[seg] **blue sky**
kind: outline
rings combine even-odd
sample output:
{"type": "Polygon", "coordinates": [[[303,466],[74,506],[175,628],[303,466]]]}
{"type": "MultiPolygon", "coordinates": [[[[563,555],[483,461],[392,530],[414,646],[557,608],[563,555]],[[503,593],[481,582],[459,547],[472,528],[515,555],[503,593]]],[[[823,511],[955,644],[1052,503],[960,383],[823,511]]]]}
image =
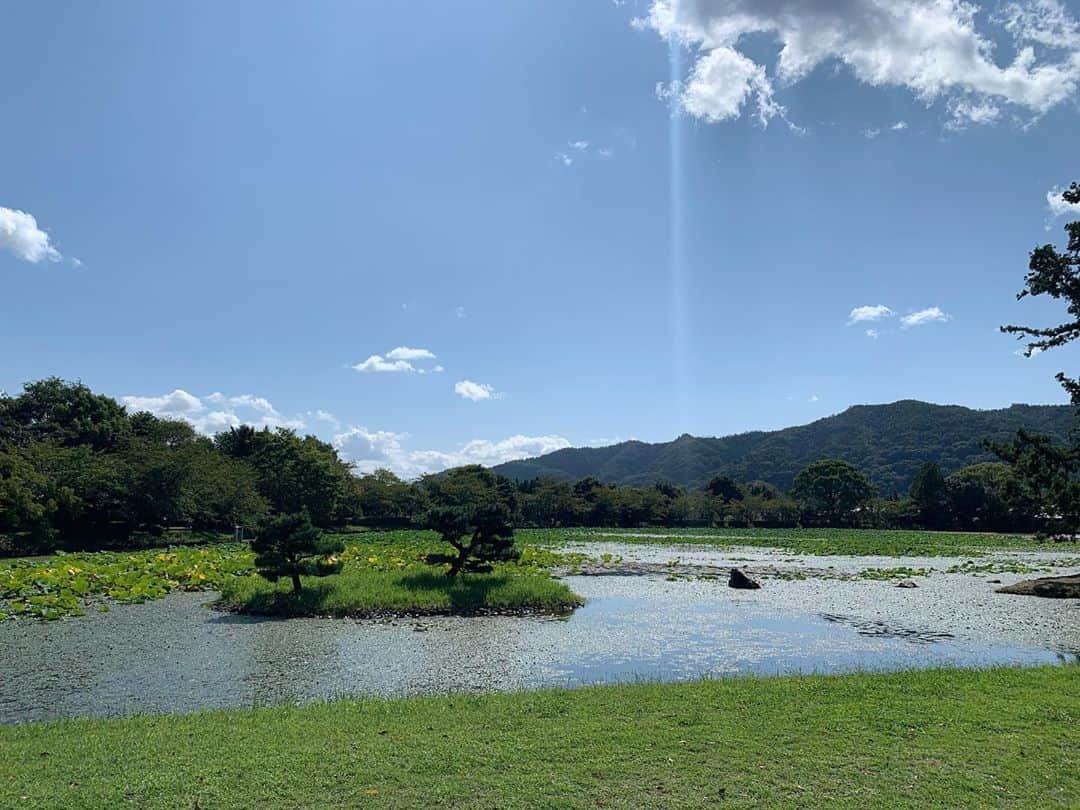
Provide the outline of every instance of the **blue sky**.
{"type": "Polygon", "coordinates": [[[363,470],[384,464],[408,475],[470,460],[490,463],[572,444],[712,435],[804,423],[856,404],[910,398],[988,408],[1019,402],[1065,402],[1052,374],[1075,369],[1080,351],[1072,347],[1024,360],[1000,323],[1056,323],[1065,313],[1051,302],[1015,301],[1031,246],[1059,238],[1070,213],[1052,200],[1053,189],[1080,177],[1076,145],[1080,72],[1080,7],[1050,1],[982,6],[897,0],[890,15],[865,0],[684,0],[679,4],[600,0],[495,3],[7,3],[0,35],[6,111],[0,133],[0,388],[15,393],[24,381],[55,374],[210,430],[239,422],[289,424],[336,442],[363,470]]]}

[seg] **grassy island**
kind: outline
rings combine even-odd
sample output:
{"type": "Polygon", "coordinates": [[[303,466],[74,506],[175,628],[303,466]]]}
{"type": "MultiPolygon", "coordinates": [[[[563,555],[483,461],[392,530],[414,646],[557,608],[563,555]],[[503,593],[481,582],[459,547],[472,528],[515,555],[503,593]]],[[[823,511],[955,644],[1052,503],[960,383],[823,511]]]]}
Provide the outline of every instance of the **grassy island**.
{"type": "Polygon", "coordinates": [[[328,577],[305,579],[301,593],[295,595],[286,579],[273,584],[257,577],[238,577],[224,582],[216,608],[232,612],[284,617],[321,616],[372,618],[400,615],[562,614],[582,605],[584,601],[563,583],[543,574],[514,574],[502,572],[463,575],[453,580],[436,571],[385,572],[365,570],[352,570],[328,577]]]}

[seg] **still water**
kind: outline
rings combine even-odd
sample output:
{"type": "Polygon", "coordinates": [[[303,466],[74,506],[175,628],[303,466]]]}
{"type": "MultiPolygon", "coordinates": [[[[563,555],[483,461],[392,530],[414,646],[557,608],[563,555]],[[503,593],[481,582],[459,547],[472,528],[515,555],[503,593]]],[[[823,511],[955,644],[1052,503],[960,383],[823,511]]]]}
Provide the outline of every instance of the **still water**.
{"type": "Polygon", "coordinates": [[[0,722],[13,723],[76,715],[111,716],[298,702],[349,695],[404,695],[458,691],[488,691],[640,680],[678,680],[749,673],[762,674],[1057,662],[1075,657],[1070,651],[890,621],[802,609],[790,599],[778,605],[763,592],[736,592],[714,583],[609,576],[567,578],[567,584],[590,601],[568,618],[438,618],[381,623],[326,619],[272,620],[221,614],[205,607],[211,594],[178,594],[143,605],[115,606],[108,612],[54,623],[10,622],[0,625],[0,722]]]}

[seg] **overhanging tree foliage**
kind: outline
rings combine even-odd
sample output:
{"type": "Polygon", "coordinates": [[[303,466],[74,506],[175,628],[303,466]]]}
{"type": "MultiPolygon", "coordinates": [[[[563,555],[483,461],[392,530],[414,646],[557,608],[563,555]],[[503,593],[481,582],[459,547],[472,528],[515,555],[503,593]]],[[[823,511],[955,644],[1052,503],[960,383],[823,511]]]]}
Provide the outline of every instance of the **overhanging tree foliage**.
{"type": "MultiPolygon", "coordinates": [[[[1043,510],[1052,531],[1073,536],[1080,530],[1080,380],[1060,371],[1056,376],[1077,407],[1077,423],[1068,442],[1059,445],[1047,436],[1020,429],[1012,443],[994,443],[990,446],[999,456],[1012,465],[1029,495],[1043,510]]],[[[1036,248],[1031,253],[1024,289],[1017,295],[1018,299],[1044,295],[1065,302],[1069,318],[1058,325],[1047,327],[1010,325],[1002,327],[1003,331],[1027,340],[1026,355],[1061,346],[1080,338],[1080,220],[1066,223],[1067,245],[1063,252],[1050,243],[1036,248]]],[[[1062,196],[1066,203],[1080,204],[1080,184],[1073,182],[1062,196]]]]}

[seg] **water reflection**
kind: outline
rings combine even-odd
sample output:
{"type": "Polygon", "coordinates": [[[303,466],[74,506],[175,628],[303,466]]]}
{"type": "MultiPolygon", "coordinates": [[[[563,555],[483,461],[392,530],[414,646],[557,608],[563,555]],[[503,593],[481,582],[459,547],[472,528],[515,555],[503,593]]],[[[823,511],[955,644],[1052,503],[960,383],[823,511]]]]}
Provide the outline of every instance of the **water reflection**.
{"type": "Polygon", "coordinates": [[[125,606],[70,622],[0,624],[0,647],[4,648],[5,677],[0,678],[0,722],[18,722],[70,715],[117,715],[259,705],[366,694],[397,695],[459,691],[485,691],[637,680],[676,680],[746,673],[764,674],[894,669],[920,666],[1054,663],[1067,654],[1037,645],[1020,645],[830,612],[823,613],[781,604],[780,593],[736,592],[714,583],[669,582],[638,577],[573,578],[571,586],[590,601],[570,618],[473,617],[373,622],[324,619],[269,620],[218,614],[205,607],[206,594],[182,594],[142,605],[125,606]]]}

